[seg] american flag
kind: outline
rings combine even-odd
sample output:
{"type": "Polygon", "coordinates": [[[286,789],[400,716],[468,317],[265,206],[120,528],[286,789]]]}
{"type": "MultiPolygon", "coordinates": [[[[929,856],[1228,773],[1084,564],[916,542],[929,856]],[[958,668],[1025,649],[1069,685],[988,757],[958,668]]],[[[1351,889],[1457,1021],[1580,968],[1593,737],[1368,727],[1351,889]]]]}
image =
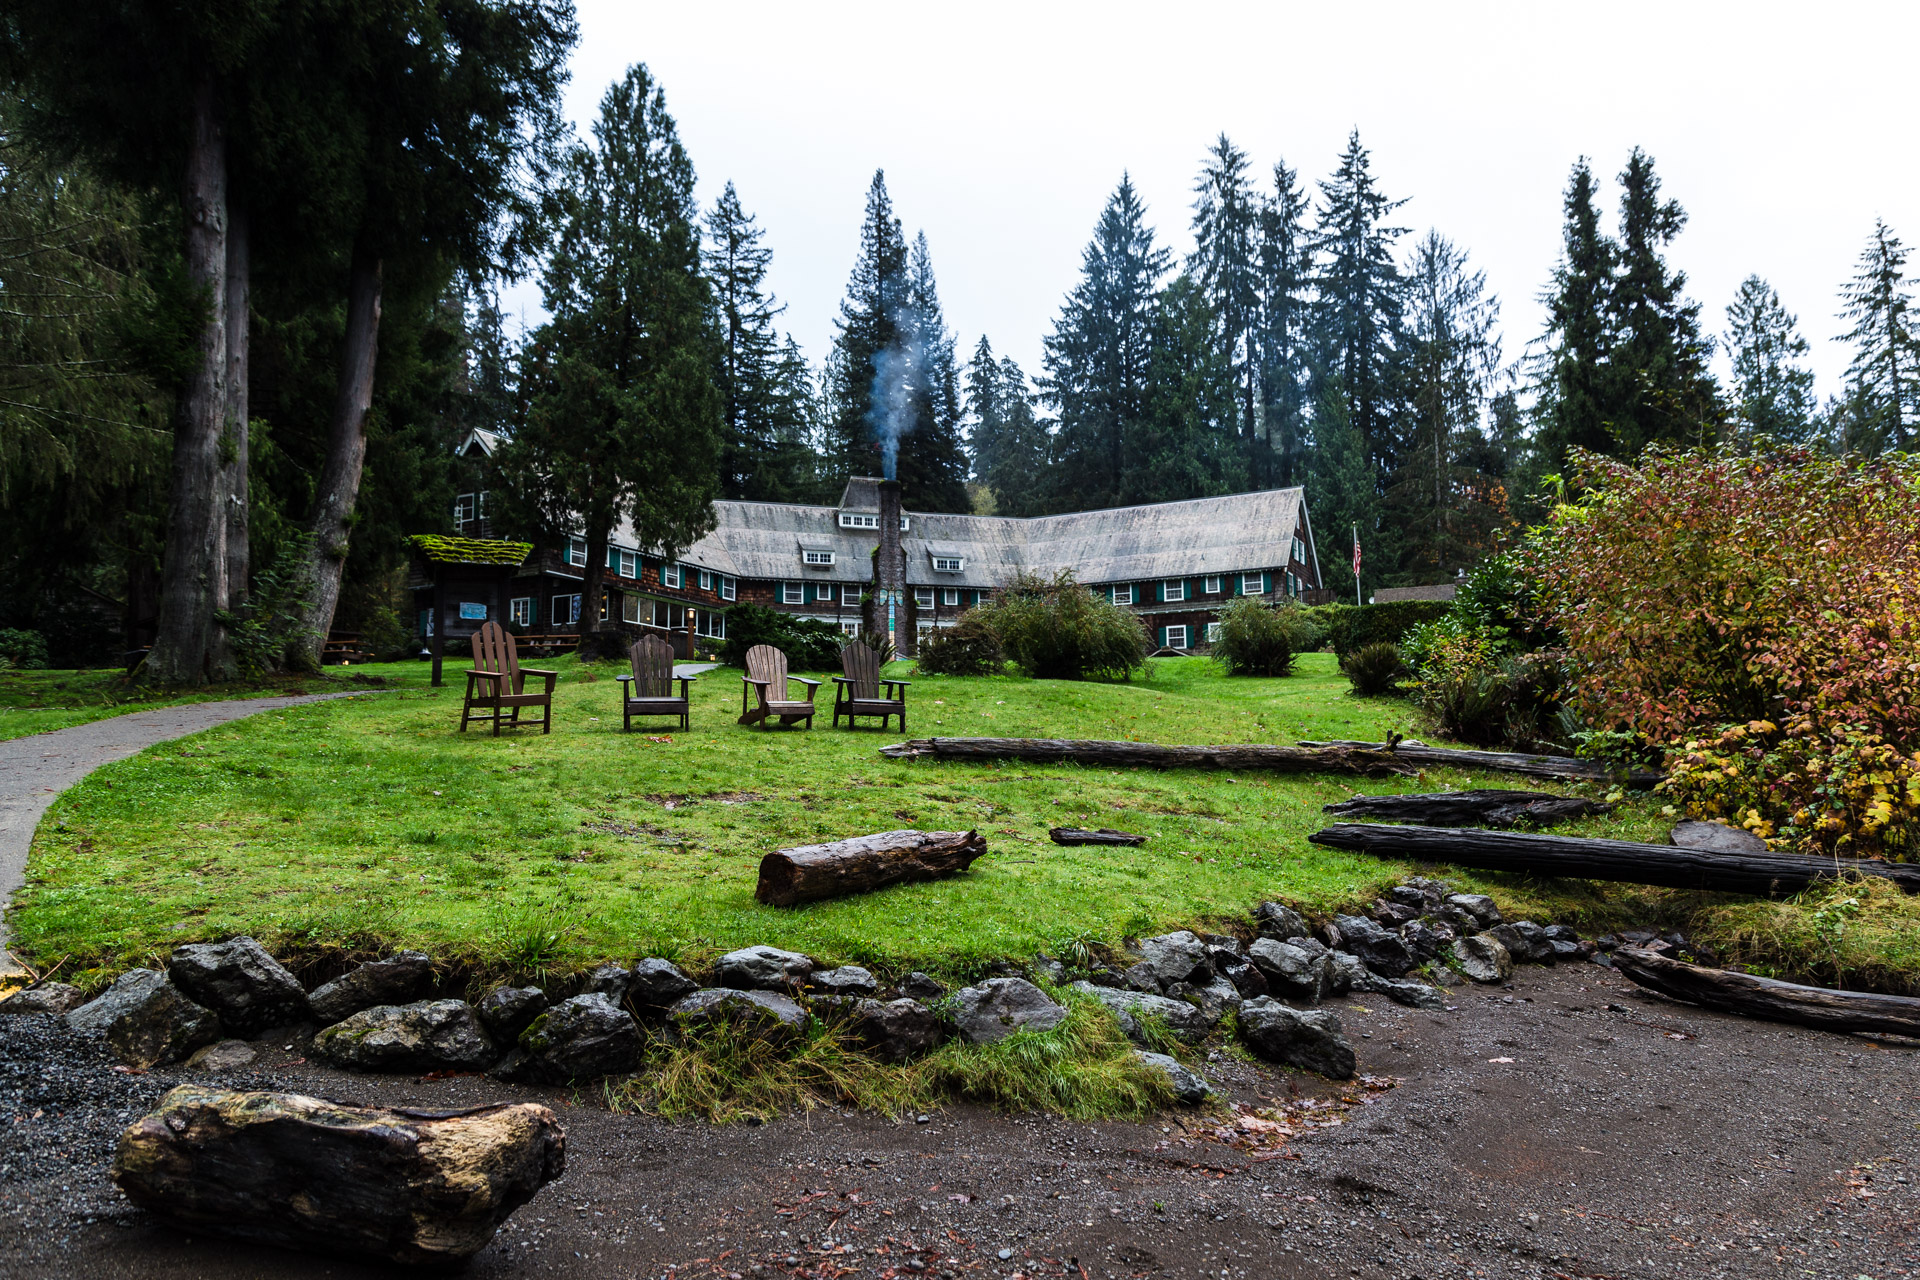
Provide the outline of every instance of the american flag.
{"type": "Polygon", "coordinates": [[[1360,577],[1362,561],[1362,553],[1361,544],[1356,531],[1354,539],[1353,552],[1353,571],[1356,577],[1360,577]]]}

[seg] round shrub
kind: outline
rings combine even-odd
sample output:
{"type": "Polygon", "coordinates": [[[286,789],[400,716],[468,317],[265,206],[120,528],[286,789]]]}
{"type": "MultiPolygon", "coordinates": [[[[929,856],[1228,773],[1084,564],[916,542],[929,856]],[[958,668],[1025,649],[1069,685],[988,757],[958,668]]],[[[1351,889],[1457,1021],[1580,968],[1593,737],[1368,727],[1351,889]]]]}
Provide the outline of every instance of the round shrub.
{"type": "Polygon", "coordinates": [[[1051,581],[1030,575],[1022,575],[990,601],[974,610],[999,638],[1004,653],[1032,676],[1045,679],[1126,678],[1144,666],[1149,639],[1143,624],[1131,611],[1078,584],[1069,570],[1051,581]]]}
{"type": "Polygon", "coordinates": [[[925,675],[982,676],[999,673],[1005,660],[999,639],[985,615],[980,610],[968,610],[953,627],[937,629],[920,642],[916,666],[919,673],[925,675]]]}
{"type": "Polygon", "coordinates": [[[1270,605],[1253,597],[1241,597],[1226,605],[1219,614],[1217,635],[1210,655],[1225,666],[1229,675],[1279,677],[1290,673],[1297,653],[1312,648],[1318,639],[1317,629],[1300,608],[1292,604],[1270,605]]]}
{"type": "Polygon", "coordinates": [[[1399,680],[1407,673],[1407,667],[1399,647],[1391,642],[1377,642],[1357,648],[1340,660],[1341,671],[1348,677],[1354,696],[1373,697],[1396,693],[1399,680]]]}
{"type": "Polygon", "coordinates": [[[846,640],[836,626],[815,620],[799,619],[763,606],[740,603],[727,612],[727,637],[720,651],[720,660],[731,666],[744,666],[747,651],[758,644],[772,645],[786,653],[791,669],[807,671],[833,670],[839,668],[839,653],[846,640]]]}

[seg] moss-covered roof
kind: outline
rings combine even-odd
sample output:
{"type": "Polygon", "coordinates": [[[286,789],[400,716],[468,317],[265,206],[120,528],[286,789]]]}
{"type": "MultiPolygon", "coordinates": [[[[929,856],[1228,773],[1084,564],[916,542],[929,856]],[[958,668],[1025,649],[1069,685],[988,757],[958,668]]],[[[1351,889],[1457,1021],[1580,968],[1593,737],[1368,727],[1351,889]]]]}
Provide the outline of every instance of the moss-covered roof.
{"type": "Polygon", "coordinates": [[[425,534],[410,535],[409,541],[427,559],[438,563],[457,564],[491,564],[517,566],[523,562],[532,549],[531,543],[425,534]]]}

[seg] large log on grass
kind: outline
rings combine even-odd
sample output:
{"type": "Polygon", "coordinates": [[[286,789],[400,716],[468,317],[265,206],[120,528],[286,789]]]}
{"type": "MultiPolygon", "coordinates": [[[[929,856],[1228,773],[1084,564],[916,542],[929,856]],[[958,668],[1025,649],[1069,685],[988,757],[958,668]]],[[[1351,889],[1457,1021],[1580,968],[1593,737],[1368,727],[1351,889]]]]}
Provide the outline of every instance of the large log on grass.
{"type": "Polygon", "coordinates": [[[1613,966],[1639,985],[1671,997],[1712,1009],[1839,1032],[1873,1032],[1920,1036],[1920,999],[1809,986],[1677,961],[1641,948],[1622,948],[1612,953],[1613,966]]]}
{"type": "Polygon", "coordinates": [[[1908,893],[1920,892],[1920,866],[1865,860],[1814,858],[1778,853],[1729,854],[1679,846],[1501,831],[1370,824],[1337,824],[1308,836],[1311,843],[1397,859],[1446,863],[1458,866],[1550,876],[1621,881],[1655,886],[1764,895],[1797,892],[1818,881],[1856,875],[1886,877],[1908,893]]]}
{"type": "Polygon", "coordinates": [[[1016,760],[1045,764],[1068,764],[1155,769],[1194,768],[1251,772],[1344,772],[1368,776],[1413,775],[1418,765],[1374,745],[1362,747],[1340,744],[1310,748],[1256,744],[1177,746],[1123,741],[992,738],[933,738],[905,742],[881,748],[881,754],[895,759],[1016,760]]]}
{"type": "Polygon", "coordinates": [[[1105,828],[1091,830],[1071,828],[1056,827],[1049,830],[1050,839],[1056,844],[1064,846],[1080,846],[1091,845],[1136,847],[1146,844],[1147,836],[1105,828]]]}
{"type": "Polygon", "coordinates": [[[779,849],[765,855],[760,865],[756,899],[767,905],[786,906],[866,892],[897,883],[937,879],[962,872],[987,851],[985,839],[976,832],[897,830],[823,844],[779,849]]]}
{"type": "Polygon", "coordinates": [[[1350,741],[1300,742],[1300,748],[1342,748],[1385,752],[1414,763],[1513,773],[1561,780],[1614,781],[1636,788],[1651,788],[1665,777],[1658,771],[1625,768],[1571,757],[1433,747],[1408,740],[1397,740],[1389,744],[1350,741]]]}
{"type": "Polygon", "coordinates": [[[441,1112],[352,1107],[296,1094],[236,1091],[183,1084],[164,1095],[156,1109],[121,1134],[111,1176],[134,1204],[195,1227],[271,1245],[417,1265],[456,1267],[482,1250],[508,1215],[565,1170],[565,1134],[550,1109],[536,1104],[501,1104],[464,1111],[441,1112]]]}
{"type": "Polygon", "coordinates": [[[1503,828],[1528,823],[1544,827],[1575,818],[1607,814],[1615,806],[1587,799],[1516,790],[1482,789],[1452,792],[1371,796],[1357,795],[1347,801],[1323,806],[1323,813],[1346,818],[1375,818],[1445,827],[1488,826],[1503,828]]]}

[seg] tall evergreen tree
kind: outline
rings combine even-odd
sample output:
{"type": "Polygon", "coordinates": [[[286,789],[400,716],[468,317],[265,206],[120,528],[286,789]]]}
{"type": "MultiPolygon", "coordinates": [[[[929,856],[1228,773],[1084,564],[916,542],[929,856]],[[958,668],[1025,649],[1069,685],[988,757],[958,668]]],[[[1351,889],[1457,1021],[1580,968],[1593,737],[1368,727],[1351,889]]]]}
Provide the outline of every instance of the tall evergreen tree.
{"type": "Polygon", "coordinates": [[[899,442],[899,478],[918,509],[935,512],[968,512],[972,505],[965,487],[969,467],[963,441],[959,375],[955,357],[955,340],[945,323],[927,241],[924,232],[917,234],[909,254],[906,292],[907,316],[901,320],[902,335],[912,349],[914,400],[912,426],[899,442]]]}
{"type": "Polygon", "coordinates": [[[701,270],[693,171],[660,88],[644,65],[635,65],[605,93],[593,131],[595,145],[577,144],[567,157],[564,186],[558,194],[558,236],[543,278],[543,296],[552,320],[534,335],[526,361],[526,415],[500,462],[523,528],[549,537],[577,535],[586,540],[581,629],[597,629],[609,534],[623,521],[630,522],[643,547],[671,556],[711,527],[724,419],[722,400],[713,380],[715,337],[711,293],[701,270]]]}
{"type": "Polygon", "coordinates": [[[855,475],[878,475],[881,469],[879,444],[871,421],[875,357],[897,344],[899,335],[898,314],[905,300],[908,250],[899,219],[894,214],[882,171],[877,170],[869,187],[858,255],[841,306],[831,363],[833,416],[829,426],[829,453],[837,481],[855,475]]]}
{"type": "MultiPolygon", "coordinates": [[[[1313,419],[1313,451],[1305,478],[1306,496],[1323,554],[1337,548],[1350,549],[1350,539],[1357,530],[1362,541],[1365,582],[1377,582],[1381,576],[1382,546],[1374,536],[1379,527],[1380,501],[1373,468],[1368,458],[1365,440],[1348,416],[1352,400],[1336,375],[1322,378],[1313,419]]],[[[1344,594],[1344,581],[1335,567],[1335,577],[1326,585],[1344,594]]],[[[1342,554],[1329,557],[1334,567],[1348,558],[1342,554]]]]}
{"type": "Polygon", "coordinates": [[[1311,206],[1294,170],[1277,161],[1273,168],[1273,193],[1262,204],[1259,221],[1260,385],[1265,399],[1261,417],[1269,452],[1251,478],[1254,485],[1288,487],[1301,483],[1304,473],[1302,457],[1306,430],[1305,398],[1311,366],[1308,336],[1311,284],[1315,272],[1308,221],[1311,206]]]}
{"type": "Polygon", "coordinates": [[[1849,401],[1841,440],[1845,448],[1868,453],[1911,451],[1920,439],[1920,339],[1916,338],[1912,317],[1912,292],[1903,270],[1909,252],[1885,222],[1877,220],[1854,278],[1841,288],[1842,317],[1855,325],[1845,337],[1856,349],[1848,370],[1849,401]]]}
{"type": "Polygon", "coordinates": [[[1244,407],[1232,352],[1220,342],[1221,324],[1203,287],[1189,275],[1183,273],[1164,288],[1155,308],[1144,412],[1129,436],[1119,501],[1128,504],[1182,500],[1244,490],[1247,486],[1247,461],[1238,430],[1244,407]]]}
{"type": "Polygon", "coordinates": [[[1776,291],[1757,275],[1750,275],[1741,285],[1734,301],[1725,309],[1729,328],[1725,340],[1733,371],[1731,428],[1743,448],[1762,436],[1789,443],[1804,443],[1812,432],[1816,409],[1813,372],[1802,364],[1810,347],[1797,330],[1797,319],[1785,310],[1776,291]]]}
{"type": "Polygon", "coordinates": [[[1261,380],[1263,369],[1260,345],[1262,289],[1261,249],[1262,205],[1249,173],[1249,159],[1223,132],[1210,150],[1194,189],[1196,195],[1192,225],[1196,248],[1188,260],[1188,271],[1214,318],[1226,376],[1231,379],[1236,407],[1234,415],[1242,457],[1240,472],[1264,483],[1270,472],[1264,415],[1267,399],[1261,380]]]}
{"type": "Polygon", "coordinates": [[[1613,344],[1610,321],[1616,248],[1601,229],[1596,182],[1584,156],[1575,163],[1563,200],[1562,252],[1547,299],[1549,311],[1545,383],[1541,396],[1542,443],[1547,465],[1558,468],[1573,448],[1602,453],[1613,452],[1607,366],[1613,344]]]}
{"type": "Polygon", "coordinates": [[[1109,200],[1083,255],[1081,278],[1067,298],[1045,344],[1042,396],[1057,415],[1051,510],[1084,510],[1123,502],[1128,438],[1145,413],[1157,292],[1170,264],[1169,251],[1155,244],[1144,206],[1125,175],[1109,200]]]}
{"type": "Polygon", "coordinates": [[[1011,358],[996,359],[988,340],[983,334],[966,369],[966,406],[974,479],[991,493],[994,515],[1027,516],[1045,513],[1049,437],[1043,424],[1039,423],[1025,374],[1011,358]]]}

